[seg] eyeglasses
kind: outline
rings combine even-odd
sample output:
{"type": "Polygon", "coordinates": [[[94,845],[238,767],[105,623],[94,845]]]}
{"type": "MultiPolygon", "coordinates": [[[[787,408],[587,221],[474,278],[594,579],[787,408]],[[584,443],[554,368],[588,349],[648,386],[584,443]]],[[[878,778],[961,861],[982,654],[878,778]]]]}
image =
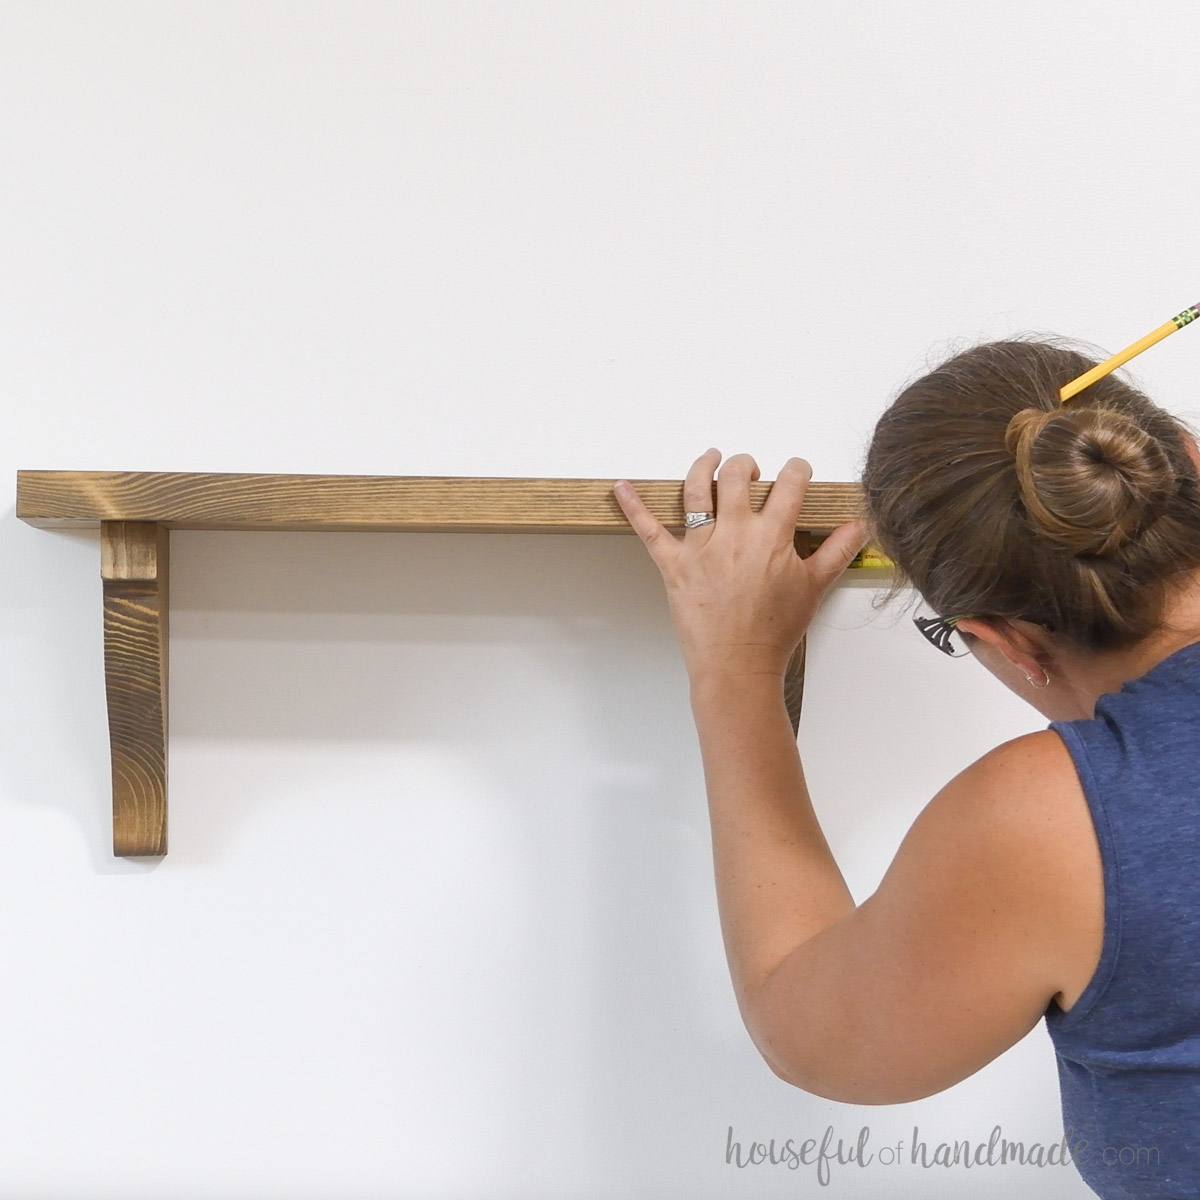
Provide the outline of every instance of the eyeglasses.
{"type": "Polygon", "coordinates": [[[957,622],[975,617],[979,614],[967,613],[949,617],[917,616],[913,618],[914,623],[923,636],[935,647],[949,656],[960,657],[970,653],[970,648],[965,639],[964,634],[957,629],[957,622]]]}

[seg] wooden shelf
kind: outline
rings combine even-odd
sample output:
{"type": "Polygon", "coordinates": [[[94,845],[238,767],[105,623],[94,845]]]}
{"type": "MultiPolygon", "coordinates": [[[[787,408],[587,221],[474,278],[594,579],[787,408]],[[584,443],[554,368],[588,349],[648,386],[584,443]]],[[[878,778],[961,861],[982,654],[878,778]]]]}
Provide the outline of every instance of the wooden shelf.
{"type": "MultiPolygon", "coordinates": [[[[611,492],[614,480],[580,479],[363,476],[40,471],[22,470],[17,473],[17,516],[34,526],[93,527],[104,521],[152,522],[172,528],[226,530],[568,532],[631,532],[611,492]]],[[[857,514],[861,493],[857,484],[811,483],[797,528],[826,533],[857,514]]],[[[683,526],[682,481],[633,480],[651,510],[670,528],[683,526]]],[[[762,480],[752,485],[752,504],[759,509],[771,486],[762,480]]]]}
{"type": "MultiPolygon", "coordinates": [[[[100,528],[105,680],[111,744],[114,856],[159,856],[167,851],[167,739],[169,530],[512,532],[585,533],[632,533],[611,491],[614,480],[575,479],[38,471],[17,472],[16,517],[40,528],[100,528]]],[[[805,554],[829,531],[860,513],[861,495],[858,484],[812,482],[797,524],[796,547],[805,554]]],[[[683,527],[682,480],[633,480],[650,509],[669,529],[683,527]]],[[[804,643],[789,668],[784,693],[794,730],[798,725],[803,688],[804,643]]],[[[772,485],[768,480],[751,485],[752,505],[760,509],[772,485]]]]}

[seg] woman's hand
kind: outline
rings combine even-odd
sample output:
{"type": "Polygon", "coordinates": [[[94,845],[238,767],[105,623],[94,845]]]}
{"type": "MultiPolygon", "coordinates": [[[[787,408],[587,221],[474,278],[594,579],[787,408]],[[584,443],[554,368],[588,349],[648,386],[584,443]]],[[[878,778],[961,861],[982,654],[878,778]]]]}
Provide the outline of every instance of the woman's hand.
{"type": "MultiPolygon", "coordinates": [[[[750,455],[738,454],[725,461],[717,476],[718,517],[714,523],[687,530],[681,539],[674,538],[646,507],[630,482],[620,480],[614,487],[615,497],[663,576],[672,615],[690,678],[711,674],[785,674],[787,663],[831,587],[866,542],[866,523],[858,519],[838,527],[811,556],[801,559],[794,547],[795,528],[812,470],[804,459],[792,458],[782,468],[760,513],[751,511],[750,483],[759,478],[759,469],[750,455]]],[[[689,471],[682,490],[685,511],[711,511],[713,479],[722,455],[713,448],[696,460],[689,471]]]]}

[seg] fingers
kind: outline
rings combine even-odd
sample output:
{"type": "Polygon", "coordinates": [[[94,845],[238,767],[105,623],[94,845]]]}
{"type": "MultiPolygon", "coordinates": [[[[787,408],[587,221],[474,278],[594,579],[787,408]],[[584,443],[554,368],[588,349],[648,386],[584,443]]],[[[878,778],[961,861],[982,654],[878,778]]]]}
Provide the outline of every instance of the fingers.
{"type": "Polygon", "coordinates": [[[850,563],[868,541],[868,526],[866,521],[860,518],[846,523],[836,528],[806,560],[810,568],[816,570],[822,586],[829,587],[843,574],[850,563]]]}
{"type": "Polygon", "coordinates": [[[635,488],[627,480],[616,481],[613,490],[614,496],[634,530],[645,545],[652,559],[661,569],[678,547],[676,540],[647,508],[635,488]]]}
{"type": "MultiPolygon", "coordinates": [[[[715,472],[721,458],[721,452],[714,448],[707,451],[694,461],[685,478],[683,488],[683,504],[685,512],[714,512],[713,481],[715,472]]],[[[694,535],[710,536],[714,527],[710,524],[686,531],[685,536],[694,540],[694,535]]]]}
{"type": "Polygon", "coordinates": [[[795,529],[812,473],[811,465],[803,458],[789,458],[780,471],[763,506],[763,513],[778,521],[787,528],[795,529]]]}
{"type": "MultiPolygon", "coordinates": [[[[760,468],[749,454],[736,454],[721,464],[721,452],[713,447],[694,460],[684,480],[682,500],[685,512],[713,512],[714,472],[716,476],[717,503],[723,525],[748,521],[753,515],[750,499],[750,484],[760,478],[760,468]]],[[[792,534],[797,525],[812,472],[811,465],[802,457],[788,459],[771,487],[761,514],[792,534]]],[[[634,487],[624,479],[613,486],[614,496],[629,522],[661,568],[682,546],[647,508],[634,487]]],[[[866,543],[868,535],[867,523],[860,519],[842,525],[825,539],[809,561],[822,578],[831,582],[840,575],[866,543]]],[[[710,537],[716,525],[709,524],[686,531],[685,542],[710,537]]]]}
{"type": "Polygon", "coordinates": [[[751,516],[749,484],[758,478],[760,474],[758,465],[749,454],[738,454],[729,458],[721,465],[717,479],[718,510],[724,523],[743,522],[751,516]]]}

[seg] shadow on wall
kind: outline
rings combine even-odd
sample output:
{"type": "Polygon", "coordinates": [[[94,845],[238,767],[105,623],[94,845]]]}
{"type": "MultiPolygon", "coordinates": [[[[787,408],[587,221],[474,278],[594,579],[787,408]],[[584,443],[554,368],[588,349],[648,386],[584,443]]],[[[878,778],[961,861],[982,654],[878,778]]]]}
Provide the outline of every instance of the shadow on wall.
{"type": "Polygon", "coordinates": [[[7,569],[0,573],[0,608],[4,611],[5,672],[11,684],[5,721],[0,722],[0,780],[4,803],[58,809],[81,834],[95,870],[107,873],[143,873],[154,868],[155,861],[118,860],[112,857],[110,764],[103,673],[102,600],[98,531],[38,529],[17,520],[11,507],[0,521],[0,557],[7,569]]]}
{"type": "MultiPolygon", "coordinates": [[[[546,1132],[589,1136],[580,1161],[601,1165],[611,1194],[645,1186],[648,1161],[668,1166],[694,1151],[696,1132],[727,1112],[740,1120],[779,1102],[806,1112],[829,1107],[774,1080],[743,1031],[726,971],[713,886],[707,812],[683,669],[657,571],[632,536],[173,532],[171,575],[171,812],[168,869],[228,865],[266,823],[272,835],[316,820],[331,855],[378,870],[380,855],[363,853],[363,835],[386,839],[392,916],[390,953],[425,953],[412,925],[433,923],[451,961],[483,923],[518,966],[484,993],[505,1015],[480,1014],[473,1038],[493,1020],[520,1022],[497,1032],[522,1049],[503,1087],[536,1101],[546,1132]],[[661,1088],[673,1079],[678,1118],[663,1126],[661,1088]],[[420,763],[450,764],[450,770],[421,773],[420,763]]],[[[4,599],[29,688],[21,723],[9,722],[3,766],[8,803],[54,806],[81,831],[97,873],[154,872],[159,862],[112,859],[97,536],[93,531],[38,531],[11,520],[4,539],[28,567],[19,591],[11,574],[4,599]]],[[[878,621],[864,611],[868,581],[848,581],[815,629],[802,736],[814,747],[808,776],[835,850],[861,837],[871,875],[881,868],[919,804],[916,796],[891,836],[880,838],[877,795],[850,795],[844,779],[845,703],[816,704],[848,670],[859,680],[898,645],[893,617],[878,621]]],[[[924,719],[909,690],[914,675],[962,672],[903,630],[898,671],[860,695],[852,718],[864,728],[924,719]]],[[[931,763],[906,764],[925,788],[931,763]]],[[[365,913],[379,898],[368,890],[356,906],[365,913]]],[[[405,1042],[387,1050],[403,1062],[405,1042]]],[[[894,763],[892,785],[906,782],[894,763]]]]}
{"type": "MultiPolygon", "coordinates": [[[[174,535],[172,735],[181,742],[205,739],[410,747],[417,755],[451,761],[469,782],[446,794],[407,791],[404,777],[395,779],[396,814],[389,828],[400,906],[411,906],[461,870],[513,881],[466,882],[446,907],[420,906],[446,939],[468,947],[479,922],[458,912],[484,902],[505,917],[493,934],[519,966],[483,991],[523,1014],[505,1036],[528,1049],[503,1085],[509,1095],[542,1096],[538,1121],[547,1136],[588,1137],[579,1157],[606,1173],[605,1186],[616,1194],[646,1185],[645,1162],[678,1162],[713,1101],[703,1085],[712,1072],[759,1087],[775,1083],[742,1029],[726,973],[713,890],[707,812],[683,669],[657,571],[636,539],[618,536],[378,534],[185,534],[174,535]],[[664,1131],[661,1109],[663,1080],[676,1079],[686,1110],[664,1131]],[[493,855],[468,848],[483,832],[493,855]]],[[[208,791],[183,853],[202,859],[227,856],[256,807],[288,805],[287,790],[268,786],[261,795],[208,791]]]]}
{"type": "MultiPolygon", "coordinates": [[[[4,770],[8,804],[52,806],[80,831],[97,874],[143,873],[229,864],[262,821],[276,831],[317,818],[328,831],[328,855],[354,858],[366,828],[392,841],[396,901],[410,923],[418,894],[435,880],[457,894],[445,910],[427,895],[416,909],[451,942],[468,928],[483,884],[446,884],[456,865],[516,877],[492,913],[522,926],[499,935],[532,970],[523,988],[529,1040],[563,1046],[559,1105],[584,1116],[562,1132],[595,1131],[589,1162],[604,1162],[617,1187],[640,1139],[656,1136],[629,1097],[658,1095],[666,1071],[697,1075],[724,1055],[729,1070],[752,1079],[764,1075],[740,1026],[725,971],[712,882],[707,815],[684,673],[656,570],[635,538],[614,536],[173,532],[171,571],[169,858],[124,861],[111,856],[109,768],[104,690],[98,538],[95,532],[34,530],[14,520],[6,527],[31,575],[24,597],[11,588],[9,630],[25,631],[28,729],[11,725],[4,770]],[[372,827],[356,790],[372,768],[390,814],[372,827]],[[452,764],[432,778],[456,780],[452,795],[426,789],[420,763],[452,764]],[[299,796],[294,759],[317,775],[325,797],[299,796]],[[489,861],[469,844],[495,837],[489,861]],[[369,767],[337,771],[360,754],[369,767]],[[728,1003],[712,1018],[712,990],[728,1003]],[[630,1152],[615,1158],[605,1148],[620,1144],[630,1152]]],[[[529,1064],[531,1090],[550,1089],[554,1068],[529,1064]]],[[[499,995],[517,986],[498,979],[499,995]]]]}

